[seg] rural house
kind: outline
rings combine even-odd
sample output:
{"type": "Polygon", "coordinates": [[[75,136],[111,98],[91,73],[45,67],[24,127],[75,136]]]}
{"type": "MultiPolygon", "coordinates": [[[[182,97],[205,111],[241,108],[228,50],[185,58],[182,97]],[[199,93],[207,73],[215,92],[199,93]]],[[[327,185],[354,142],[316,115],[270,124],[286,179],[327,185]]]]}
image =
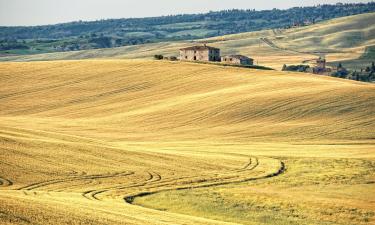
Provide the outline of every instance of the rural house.
{"type": "Polygon", "coordinates": [[[225,63],[233,64],[244,65],[253,65],[254,60],[253,59],[246,56],[240,55],[228,55],[230,56],[226,56],[222,57],[221,61],[225,63]]]}
{"type": "Polygon", "coordinates": [[[205,45],[203,46],[194,46],[186,48],[180,49],[180,60],[195,61],[211,61],[216,62],[214,61],[220,62],[220,49],[205,45]]]}
{"type": "Polygon", "coordinates": [[[319,69],[323,69],[322,70],[326,69],[326,59],[321,57],[318,57],[320,58],[316,60],[316,62],[317,66],[315,66],[319,69]]]}
{"type": "Polygon", "coordinates": [[[316,61],[316,65],[313,69],[313,73],[316,74],[324,74],[329,75],[331,73],[331,69],[326,67],[326,59],[323,57],[319,57],[316,61]]]}

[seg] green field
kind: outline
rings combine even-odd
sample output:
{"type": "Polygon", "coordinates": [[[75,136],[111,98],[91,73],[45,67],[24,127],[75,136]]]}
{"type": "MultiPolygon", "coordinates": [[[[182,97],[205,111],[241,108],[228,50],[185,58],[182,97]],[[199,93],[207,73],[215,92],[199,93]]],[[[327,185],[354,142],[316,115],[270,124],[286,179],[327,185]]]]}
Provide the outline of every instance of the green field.
{"type": "Polygon", "coordinates": [[[333,62],[332,62],[328,64],[332,66],[336,66],[340,63],[346,68],[353,70],[359,71],[369,66],[371,66],[372,63],[375,62],[375,46],[370,46],[366,47],[365,51],[359,58],[350,60],[340,60],[333,62]]]}

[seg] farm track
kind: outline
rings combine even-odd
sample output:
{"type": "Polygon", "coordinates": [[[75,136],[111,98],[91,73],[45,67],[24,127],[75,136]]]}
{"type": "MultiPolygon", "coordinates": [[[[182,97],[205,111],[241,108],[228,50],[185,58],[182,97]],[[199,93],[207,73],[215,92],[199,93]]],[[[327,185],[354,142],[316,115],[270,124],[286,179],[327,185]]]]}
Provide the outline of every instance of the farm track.
{"type": "MultiPolygon", "coordinates": [[[[266,37],[261,37],[260,40],[268,46],[275,49],[283,51],[287,51],[296,53],[301,54],[305,54],[319,56],[322,54],[337,53],[342,53],[344,52],[338,51],[315,51],[311,52],[307,51],[301,51],[293,49],[288,48],[284,48],[277,45],[270,39],[266,37]]],[[[311,60],[306,60],[309,61],[311,60]]]]}

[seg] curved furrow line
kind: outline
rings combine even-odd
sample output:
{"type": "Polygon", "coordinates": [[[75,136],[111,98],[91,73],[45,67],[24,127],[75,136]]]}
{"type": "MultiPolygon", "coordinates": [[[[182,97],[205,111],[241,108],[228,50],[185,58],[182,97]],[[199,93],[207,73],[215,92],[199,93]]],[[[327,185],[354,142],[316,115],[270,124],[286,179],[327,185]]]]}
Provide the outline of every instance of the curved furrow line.
{"type": "Polygon", "coordinates": [[[173,179],[168,182],[165,182],[167,181],[157,183],[157,186],[154,185],[156,184],[148,185],[147,184],[147,188],[151,188],[164,187],[169,185],[171,186],[182,185],[195,184],[208,183],[217,182],[221,182],[224,180],[236,180],[241,179],[242,172],[246,174],[242,175],[246,177],[248,176],[247,172],[254,170],[259,164],[259,162],[258,158],[254,157],[249,159],[249,163],[247,163],[244,167],[240,169],[230,170],[227,172],[223,172],[219,174],[206,173],[200,175],[183,178],[181,178],[173,179]],[[180,181],[178,182],[174,182],[178,180],[180,181]]]}
{"type": "Polygon", "coordinates": [[[254,170],[259,164],[259,159],[257,157],[254,157],[250,158],[250,159],[248,164],[244,166],[244,168],[236,170],[236,172],[241,172],[254,170]]]}
{"type": "Polygon", "coordinates": [[[87,199],[92,200],[91,195],[91,193],[97,191],[95,190],[88,190],[90,191],[86,191],[82,193],[82,196],[87,199]]]}
{"type": "Polygon", "coordinates": [[[152,172],[147,171],[146,173],[149,177],[147,179],[139,181],[140,182],[133,182],[132,184],[115,186],[111,187],[111,189],[124,190],[124,189],[138,187],[143,186],[148,183],[156,182],[160,180],[161,180],[161,175],[155,172],[150,171],[152,172]]]}
{"type": "Polygon", "coordinates": [[[161,180],[161,175],[153,171],[149,172],[148,172],[151,176],[152,178],[151,179],[146,182],[148,183],[153,183],[161,180]]]}
{"type": "Polygon", "coordinates": [[[83,192],[82,195],[84,197],[87,199],[92,200],[101,200],[97,198],[97,194],[102,193],[107,191],[109,190],[88,190],[90,191],[83,192]]]}
{"type": "Polygon", "coordinates": [[[279,161],[280,164],[278,168],[275,172],[256,177],[254,177],[242,178],[238,180],[222,181],[212,183],[202,182],[197,184],[189,185],[176,188],[176,187],[167,188],[162,190],[148,191],[140,191],[139,193],[128,195],[123,198],[126,203],[131,204],[132,204],[135,198],[153,194],[166,191],[179,190],[193,189],[198,188],[202,188],[230,184],[239,183],[257,180],[270,178],[273,177],[283,174],[286,170],[285,163],[281,161],[279,161]]]}
{"type": "Polygon", "coordinates": [[[121,185],[113,187],[115,189],[120,190],[124,190],[128,188],[131,188],[143,186],[148,182],[153,179],[153,176],[151,176],[145,180],[143,180],[139,182],[133,182],[132,184],[124,185],[126,186],[122,185],[121,185]]]}
{"type": "MultiPolygon", "coordinates": [[[[178,190],[181,188],[185,189],[184,187],[184,186],[188,186],[186,189],[193,188],[195,184],[196,185],[205,184],[212,184],[216,182],[222,182],[226,180],[231,180],[240,178],[238,177],[240,176],[231,176],[227,177],[194,177],[197,179],[183,180],[179,182],[160,183],[151,185],[147,185],[143,186],[144,188],[151,189],[159,188],[163,189],[171,187],[175,187],[177,186],[176,190],[178,190]]],[[[232,182],[228,181],[227,183],[231,183],[232,182]]]]}
{"type": "Polygon", "coordinates": [[[170,184],[168,183],[173,182],[181,180],[190,179],[200,177],[196,175],[197,176],[192,176],[176,177],[172,177],[164,179],[160,182],[157,183],[159,184],[170,184]]]}
{"type": "MultiPolygon", "coordinates": [[[[244,178],[246,179],[237,180],[233,180],[222,182],[226,179],[220,179],[219,182],[209,183],[208,183],[204,180],[201,181],[201,183],[194,183],[197,185],[192,185],[175,188],[169,188],[161,190],[154,191],[148,192],[141,192],[135,195],[133,195],[125,196],[124,199],[127,203],[132,204],[132,203],[136,197],[140,197],[142,196],[149,195],[165,191],[178,190],[182,190],[200,188],[216,186],[224,185],[229,184],[240,183],[255,180],[264,179],[272,177],[277,176],[285,172],[285,164],[282,162],[280,162],[280,167],[276,172],[262,176],[258,177],[244,178]]],[[[230,179],[232,178],[227,178],[230,179]]],[[[188,183],[191,184],[193,183],[188,183]]]]}
{"type": "Polygon", "coordinates": [[[246,163],[244,167],[240,169],[241,171],[241,169],[244,170],[251,166],[253,162],[253,158],[251,157],[250,156],[249,161],[247,164],[246,163]]]}
{"type": "Polygon", "coordinates": [[[100,200],[98,196],[102,194],[111,191],[125,189],[137,187],[144,187],[148,185],[149,184],[157,182],[161,180],[162,179],[160,174],[153,171],[148,171],[146,172],[149,176],[149,178],[147,178],[144,182],[140,183],[134,183],[130,185],[124,186],[117,186],[107,187],[102,189],[92,190],[85,192],[82,195],[86,198],[92,200],[100,200]]]}
{"type": "Polygon", "coordinates": [[[54,184],[63,183],[81,180],[93,180],[107,178],[118,177],[127,176],[132,174],[135,172],[131,172],[125,171],[126,172],[122,172],[111,174],[105,174],[91,175],[74,177],[59,179],[51,180],[47,181],[39,182],[22,187],[16,190],[31,190],[43,187],[49,186],[54,184]]]}
{"type": "MultiPolygon", "coordinates": [[[[248,162],[244,167],[240,169],[230,170],[226,172],[218,174],[206,173],[199,175],[193,176],[181,177],[165,179],[159,182],[149,182],[126,187],[126,188],[141,187],[149,189],[151,188],[155,189],[156,188],[162,188],[175,186],[179,186],[195,184],[209,183],[227,181],[225,182],[230,182],[230,180],[236,180],[241,179],[242,173],[245,173],[255,169],[259,165],[259,161],[257,157],[251,157],[248,162]]],[[[246,177],[248,174],[243,175],[246,177]]]]}
{"type": "MultiPolygon", "coordinates": [[[[259,161],[257,157],[250,157],[248,163],[245,164],[242,168],[238,169],[230,170],[227,172],[223,172],[219,174],[206,173],[199,175],[183,177],[171,178],[162,180],[161,182],[158,182],[158,184],[165,184],[167,185],[173,182],[176,184],[176,182],[174,181],[183,180],[182,183],[183,182],[187,179],[198,179],[200,180],[205,179],[203,180],[213,179],[211,176],[216,176],[216,177],[225,175],[229,175],[233,177],[233,172],[238,172],[249,171],[254,169],[259,165],[259,161]],[[204,177],[206,176],[210,176],[211,177],[204,177]]],[[[220,179],[229,179],[227,178],[221,177],[220,179]]],[[[216,179],[218,178],[213,178],[216,179]]]]}
{"type": "Polygon", "coordinates": [[[13,185],[13,182],[11,180],[1,177],[0,178],[0,187],[7,187],[13,185]]]}
{"type": "Polygon", "coordinates": [[[259,164],[259,161],[257,157],[251,157],[247,160],[249,161],[241,168],[237,169],[232,169],[228,171],[230,171],[234,172],[238,171],[251,170],[255,169],[259,164]]]}
{"type": "MultiPolygon", "coordinates": [[[[124,187],[122,184],[121,186],[116,186],[104,187],[100,189],[95,189],[86,191],[82,193],[82,196],[90,200],[99,200],[98,195],[102,193],[107,192],[111,190],[118,190],[119,188],[120,187],[124,187]]],[[[145,182],[140,184],[132,182],[129,186],[128,184],[127,187],[136,187],[141,186],[145,184],[145,182]]],[[[150,177],[146,179],[147,181],[152,179],[153,176],[150,174],[149,173],[150,177]]],[[[134,172],[133,174],[135,174],[134,172]]]]}
{"type": "Polygon", "coordinates": [[[99,191],[92,192],[92,193],[91,197],[96,200],[100,200],[98,196],[103,193],[110,191],[108,190],[97,190],[99,191]]]}

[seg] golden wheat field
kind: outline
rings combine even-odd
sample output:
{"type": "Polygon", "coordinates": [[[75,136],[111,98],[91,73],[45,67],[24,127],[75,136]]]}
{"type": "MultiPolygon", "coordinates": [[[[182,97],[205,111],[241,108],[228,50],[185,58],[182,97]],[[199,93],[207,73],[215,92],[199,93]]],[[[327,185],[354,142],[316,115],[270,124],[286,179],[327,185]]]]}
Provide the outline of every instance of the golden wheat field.
{"type": "Polygon", "coordinates": [[[375,86],[371,84],[306,74],[256,70],[189,63],[143,60],[88,60],[84,61],[17,62],[0,63],[0,224],[314,224],[375,224],[375,86]]]}

